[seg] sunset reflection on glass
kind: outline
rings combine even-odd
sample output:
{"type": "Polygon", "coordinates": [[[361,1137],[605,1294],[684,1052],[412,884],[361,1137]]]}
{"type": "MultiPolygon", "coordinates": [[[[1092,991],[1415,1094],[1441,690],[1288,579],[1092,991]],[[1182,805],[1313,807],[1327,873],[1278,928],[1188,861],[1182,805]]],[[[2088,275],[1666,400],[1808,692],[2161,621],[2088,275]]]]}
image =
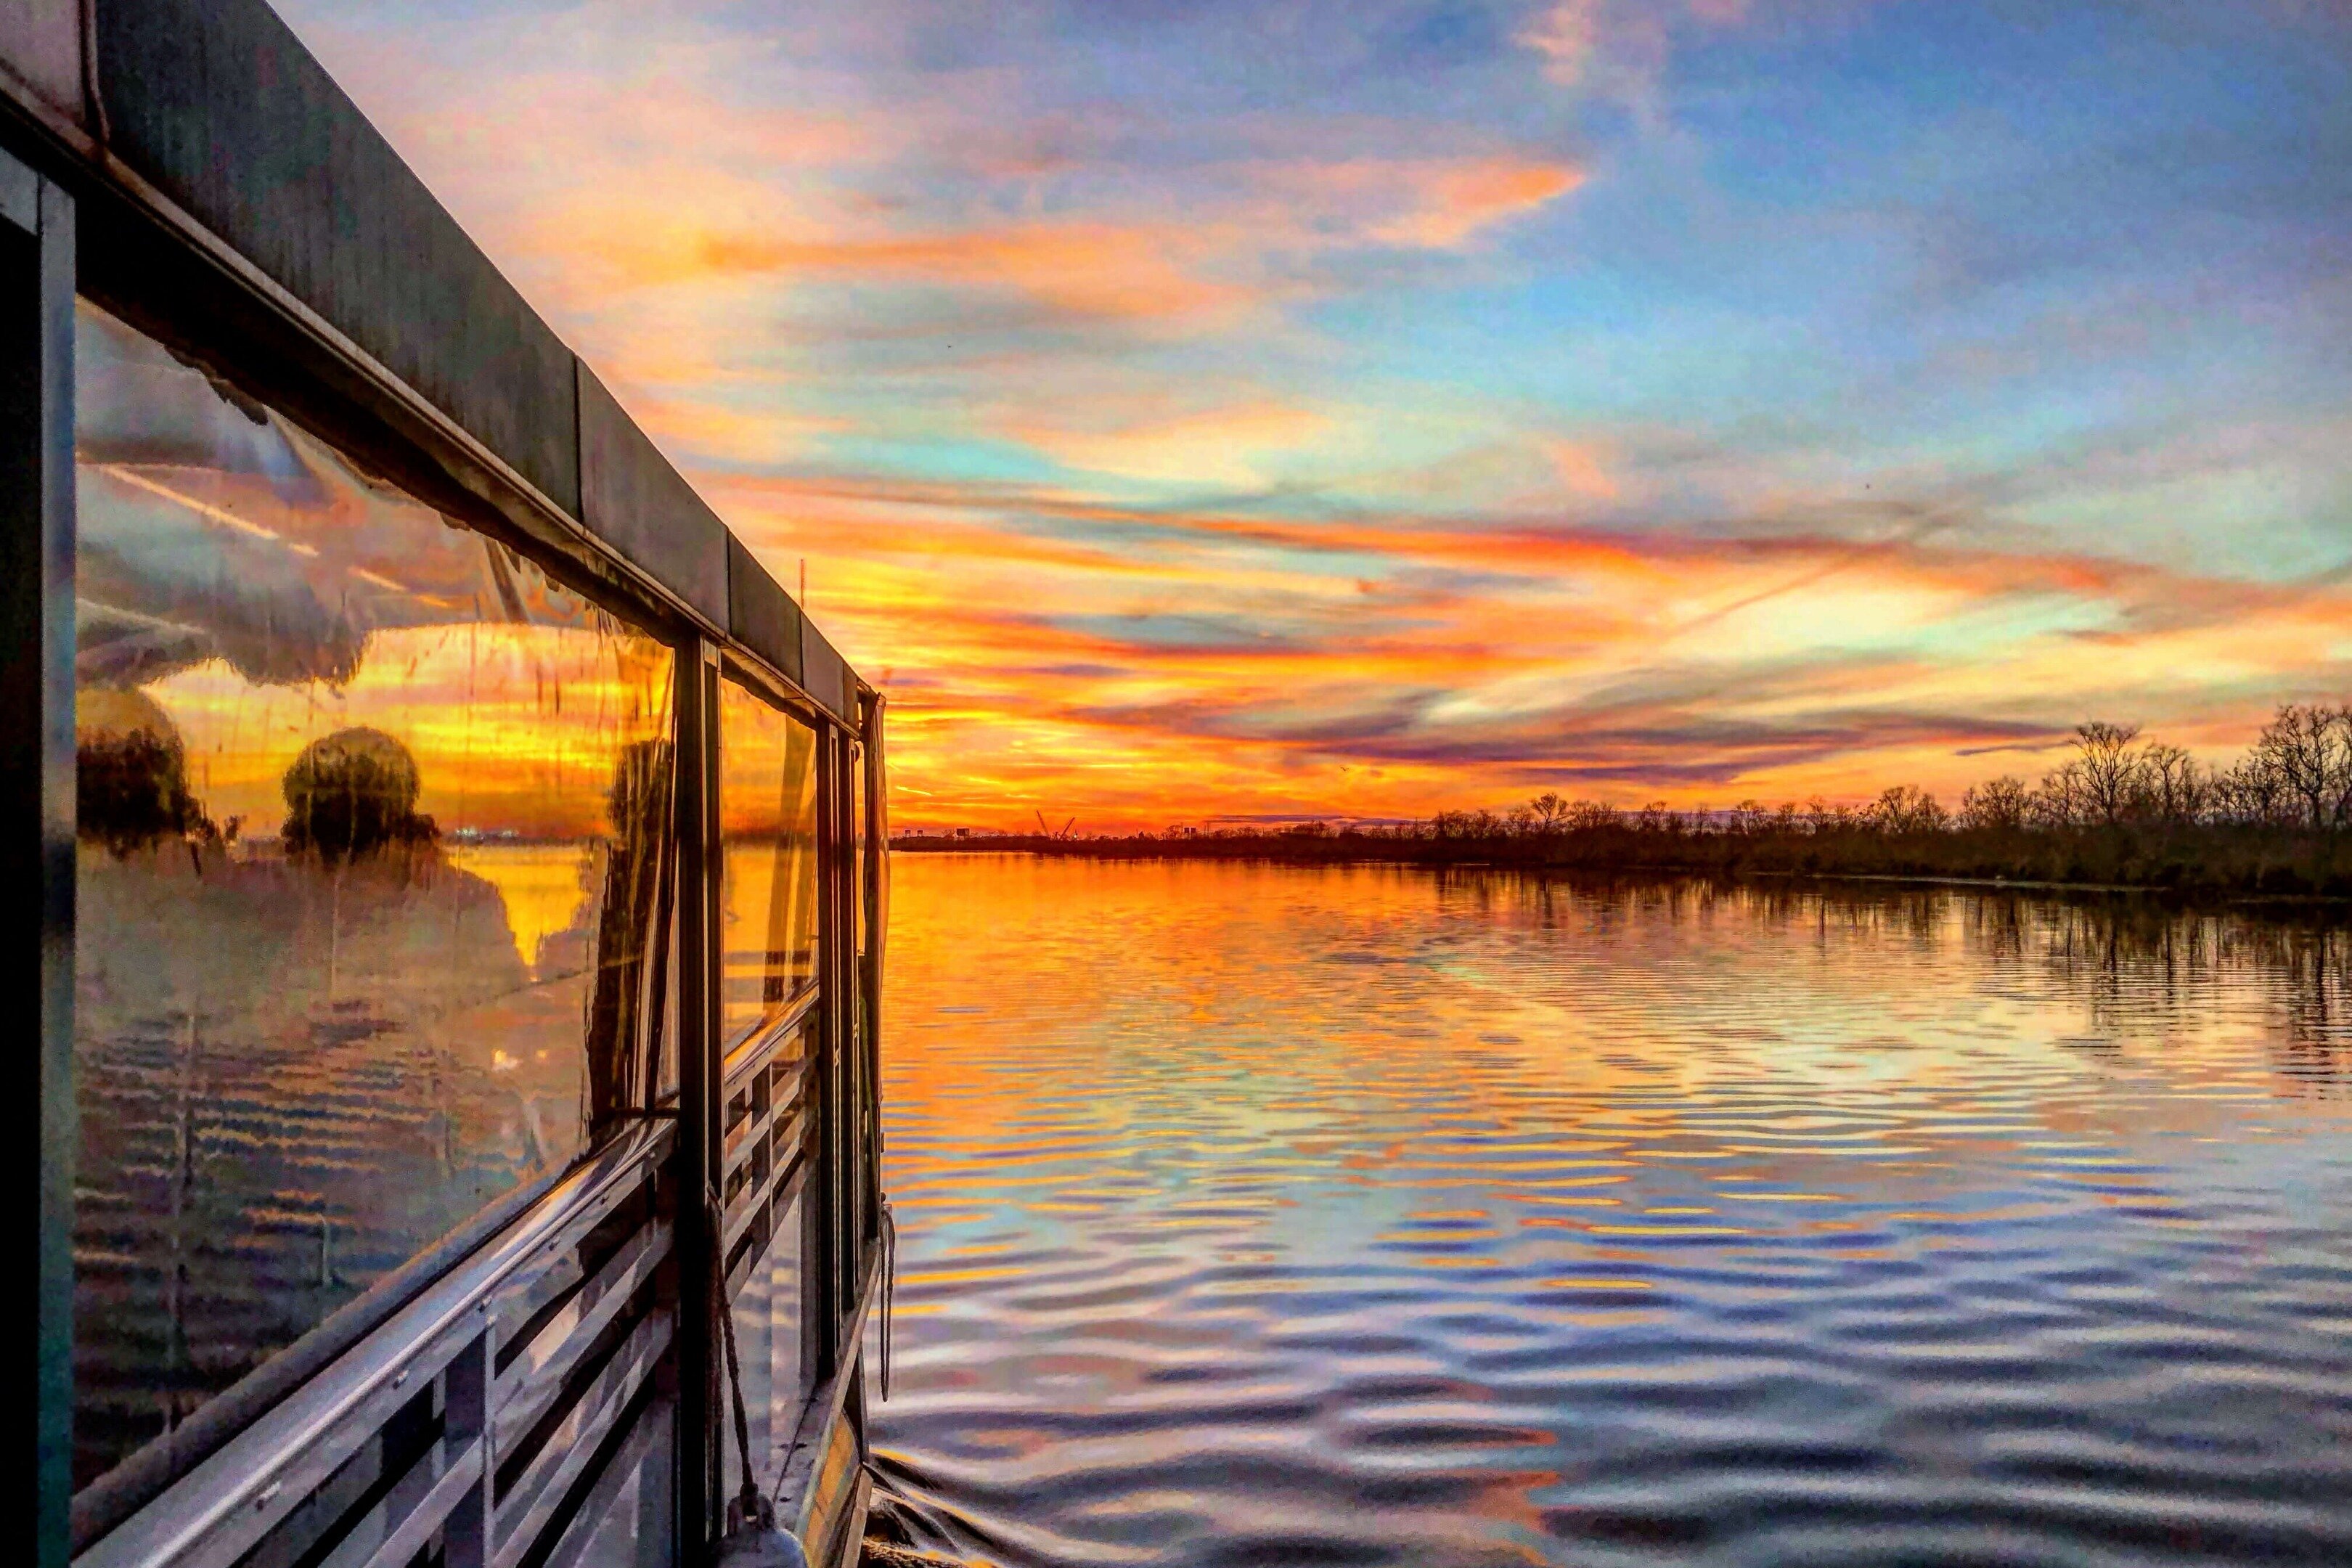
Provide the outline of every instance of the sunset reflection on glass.
{"type": "Polygon", "coordinates": [[[563,588],[502,544],[460,527],[87,304],[78,319],[79,912],[77,930],[76,1068],[83,1131],[77,1177],[77,1478],[83,1482],[159,1435],[502,1192],[560,1170],[647,1092],[640,1022],[656,987],[669,829],[669,650],[563,588]]]}
{"type": "Polygon", "coordinates": [[[2336,1219],[2352,1196],[2352,942],[2340,926],[1971,890],[1800,892],[1679,883],[1588,889],[1496,874],[901,855],[892,933],[887,1177],[903,1226],[893,1399],[875,1411],[885,1478],[918,1540],[1002,1562],[1698,1563],[2352,1560],[2352,1459],[2314,1434],[2352,1431],[2352,1247],[2336,1219]]]}
{"type": "Polygon", "coordinates": [[[816,789],[814,732],[807,726],[729,679],[719,686],[722,963],[722,1037],[730,1047],[781,1013],[814,980],[816,921],[816,789]]]}

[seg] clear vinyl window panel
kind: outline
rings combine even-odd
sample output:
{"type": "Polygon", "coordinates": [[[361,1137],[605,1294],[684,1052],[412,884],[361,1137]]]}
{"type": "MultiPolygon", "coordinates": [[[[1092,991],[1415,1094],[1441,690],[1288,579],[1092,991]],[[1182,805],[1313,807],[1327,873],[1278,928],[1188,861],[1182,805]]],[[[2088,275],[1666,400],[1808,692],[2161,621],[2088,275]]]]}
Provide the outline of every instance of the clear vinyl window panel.
{"type": "Polygon", "coordinates": [[[730,1047],[749,1037],[785,1010],[802,989],[814,982],[816,937],[816,737],[814,730],[730,679],[719,682],[721,879],[722,1036],[730,1047]]]}
{"type": "MultiPolygon", "coordinates": [[[[796,1191],[774,1219],[772,1237],[748,1271],[730,1303],[740,1384],[758,1483],[772,1490],[790,1458],[790,1441],[810,1390],[803,1356],[804,1191],[796,1191]]],[[[741,1452],[730,1426],[723,1445],[725,1495],[736,1495],[741,1481],[741,1452]]]]}
{"type": "Polygon", "coordinates": [[[77,715],[79,821],[76,1057],[82,1127],[77,1226],[76,1477],[82,1485],[163,1432],[503,1192],[563,1167],[646,1093],[660,1069],[652,1024],[669,940],[671,654],[666,647],[566,590],[509,550],[366,474],[336,450],[87,304],[78,315],[77,715]]]}

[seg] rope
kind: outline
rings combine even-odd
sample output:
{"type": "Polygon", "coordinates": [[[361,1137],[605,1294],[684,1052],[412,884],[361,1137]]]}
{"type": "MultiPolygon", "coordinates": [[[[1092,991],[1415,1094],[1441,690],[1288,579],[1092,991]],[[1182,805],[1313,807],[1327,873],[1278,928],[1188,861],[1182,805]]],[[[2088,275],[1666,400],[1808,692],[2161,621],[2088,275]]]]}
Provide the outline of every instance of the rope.
{"type": "Polygon", "coordinates": [[[111,144],[110,122],[101,91],[98,56],[96,0],[82,0],[78,9],[81,46],[82,89],[89,121],[88,129],[102,148],[111,144]]]}
{"type": "Polygon", "coordinates": [[[723,1232],[724,1212],[714,1185],[705,1185],[712,1222],[714,1244],[709,1249],[714,1309],[719,1320],[741,1474],[741,1485],[736,1504],[746,1525],[771,1523],[770,1510],[758,1488],[750,1436],[747,1409],[741,1387],[737,1345],[718,1237],[723,1232]]]}
{"type": "Polygon", "coordinates": [[[882,1400],[887,1401],[890,1390],[893,1314],[896,1268],[897,1229],[894,1211],[886,1200],[881,1206],[884,1254],[880,1332],[880,1388],[882,1400]]]}

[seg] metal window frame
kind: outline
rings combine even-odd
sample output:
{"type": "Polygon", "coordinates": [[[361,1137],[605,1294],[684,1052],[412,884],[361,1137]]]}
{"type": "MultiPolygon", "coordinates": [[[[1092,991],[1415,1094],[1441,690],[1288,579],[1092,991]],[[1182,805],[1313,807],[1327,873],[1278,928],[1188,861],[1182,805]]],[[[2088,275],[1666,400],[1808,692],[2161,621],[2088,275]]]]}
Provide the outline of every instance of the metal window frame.
{"type": "MultiPolygon", "coordinates": [[[[719,1130],[714,1104],[720,1079],[719,963],[719,654],[716,646],[698,637],[677,651],[677,776],[679,931],[678,970],[679,1076],[677,1205],[679,1319],[681,1324],[710,1326],[716,1311],[709,1266],[719,1220],[709,1197],[718,1167],[719,1130]]],[[[680,1334],[677,1357],[678,1421],[675,1431],[679,1521],[696,1525],[686,1533],[694,1549],[718,1536],[720,1506],[717,1434],[719,1358],[712,1355],[709,1332],[680,1334]]]]}
{"type": "Polygon", "coordinates": [[[41,171],[0,147],[0,880],[19,910],[8,960],[16,994],[35,997],[38,1026],[32,1081],[11,1099],[24,1117],[15,1146],[33,1152],[37,1199],[19,1245],[35,1256],[34,1332],[16,1354],[13,1407],[28,1413],[8,1458],[34,1479],[33,1561],[42,1568],[62,1568],[68,1559],[71,1467],[74,1166],[79,1132],[72,1070],[75,889],[73,321],[78,218],[73,196],[41,171]]]}
{"type": "MultiPolygon", "coordinates": [[[[816,768],[816,984],[775,1021],[735,1049],[715,1111],[720,1118],[736,1079],[768,1060],[795,1029],[809,1039],[797,1109],[797,1146],[790,1168],[776,1168],[766,1180],[769,1216],[802,1198],[802,1400],[793,1417],[796,1436],[778,1482],[787,1508],[795,1501],[795,1463],[806,1437],[845,1395],[844,1364],[856,1362],[856,1316],[869,1282],[861,1235],[854,1226],[852,1129],[864,1118],[852,1113],[852,1019],[856,1012],[856,958],[848,950],[851,850],[845,817],[850,798],[846,760],[853,735],[819,703],[734,648],[726,648],[721,676],[814,731],[814,764],[816,768]]],[[[727,1242],[755,1226],[755,1215],[727,1203],[727,1242]]],[[[730,1300],[750,1261],[730,1257],[726,1266],[730,1300]]],[[[715,1153],[715,1172],[730,1168],[726,1157],[715,1153]]],[[[713,727],[720,714],[713,686],[713,727]]],[[[718,774],[718,749],[708,765],[718,774]]]]}

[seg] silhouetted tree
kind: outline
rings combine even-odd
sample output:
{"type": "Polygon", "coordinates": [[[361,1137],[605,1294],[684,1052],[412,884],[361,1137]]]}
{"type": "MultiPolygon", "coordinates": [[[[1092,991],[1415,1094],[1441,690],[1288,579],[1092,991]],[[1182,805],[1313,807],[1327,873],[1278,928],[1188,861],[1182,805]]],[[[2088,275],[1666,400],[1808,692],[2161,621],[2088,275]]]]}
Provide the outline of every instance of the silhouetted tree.
{"type": "Polygon", "coordinates": [[[94,689],[78,693],[76,804],[78,836],[102,844],[119,857],[162,838],[209,837],[215,830],[187,784],[184,745],[174,725],[152,700],[137,691],[94,689]]]}
{"type": "Polygon", "coordinates": [[[1879,831],[1895,837],[1939,832],[1947,824],[1947,812],[1933,795],[1911,784],[1887,787],[1869,810],[1869,820],[1879,831]]]}
{"type": "Polygon", "coordinates": [[[2281,706],[2254,744],[2253,758],[2274,777],[2282,792],[2300,805],[2306,825],[2315,832],[2340,828],[2352,812],[2352,710],[2292,704],[2281,706]]]}
{"type": "Polygon", "coordinates": [[[2024,826],[2032,807],[2032,793],[2021,780],[2005,774],[1965,790],[1958,822],[1962,827],[1979,830],[2014,831],[2024,826]]]}
{"type": "Polygon", "coordinates": [[[2139,733],[2139,726],[2092,721],[2079,725],[2074,732],[2075,757],[2072,783],[2077,799],[2092,820],[2111,828],[2122,823],[2140,788],[2144,762],[2135,745],[2139,733]]]}
{"type": "Polygon", "coordinates": [[[353,727],[313,741],[288,769],[280,786],[289,809],[283,838],[289,853],[313,853],[329,862],[357,859],[384,847],[425,845],[438,837],[433,818],[415,811],[422,782],[414,758],[398,740],[373,728],[353,727]]]}
{"type": "Polygon", "coordinates": [[[2210,792],[2209,777],[2183,747],[2157,742],[2147,747],[2142,756],[2139,777],[2147,814],[2167,826],[2186,826],[2199,821],[2207,809],[2210,792]]]}

